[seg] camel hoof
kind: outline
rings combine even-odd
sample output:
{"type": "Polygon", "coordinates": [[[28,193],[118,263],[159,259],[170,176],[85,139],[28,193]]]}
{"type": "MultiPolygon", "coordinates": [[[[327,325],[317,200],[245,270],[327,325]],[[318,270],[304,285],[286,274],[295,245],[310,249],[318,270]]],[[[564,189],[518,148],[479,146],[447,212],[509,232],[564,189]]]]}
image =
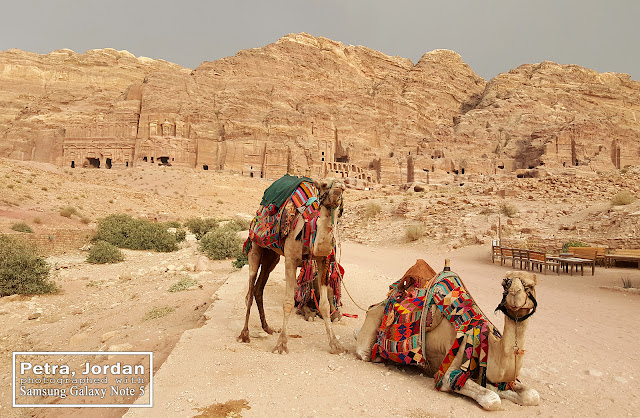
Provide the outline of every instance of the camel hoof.
{"type": "Polygon", "coordinates": [[[333,354],[340,354],[345,352],[346,351],[343,347],[338,341],[337,339],[333,339],[330,343],[330,353],[333,354]]]}
{"type": "Polygon", "coordinates": [[[494,392],[487,392],[486,394],[479,397],[477,401],[483,409],[493,411],[501,409],[501,402],[500,398],[498,394],[494,392]]]}
{"type": "Polygon", "coordinates": [[[274,332],[280,332],[273,329],[267,325],[268,326],[263,327],[263,329],[267,334],[272,335],[273,335],[274,332]]]}
{"type": "Polygon", "coordinates": [[[250,342],[250,338],[248,330],[243,330],[239,336],[237,337],[237,341],[244,343],[248,343],[250,342]]]}
{"type": "Polygon", "coordinates": [[[355,354],[356,358],[366,362],[371,362],[371,355],[370,351],[369,353],[363,351],[357,350],[355,354]]]}
{"type": "Polygon", "coordinates": [[[331,316],[331,321],[333,322],[340,321],[342,317],[342,314],[340,310],[338,308],[331,316]]]}
{"type": "Polygon", "coordinates": [[[288,348],[286,343],[278,343],[274,348],[272,351],[272,353],[276,353],[281,354],[285,353],[288,354],[289,352],[288,348]]]}
{"type": "Polygon", "coordinates": [[[527,406],[535,406],[539,405],[540,399],[539,393],[534,389],[528,389],[521,391],[519,394],[522,401],[522,405],[527,406]]]}

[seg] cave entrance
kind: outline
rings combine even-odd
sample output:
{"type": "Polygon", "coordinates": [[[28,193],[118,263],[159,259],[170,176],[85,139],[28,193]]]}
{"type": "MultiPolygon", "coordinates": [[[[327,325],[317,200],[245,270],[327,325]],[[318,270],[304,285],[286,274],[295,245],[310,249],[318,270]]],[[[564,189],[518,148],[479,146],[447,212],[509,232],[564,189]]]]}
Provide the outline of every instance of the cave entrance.
{"type": "Polygon", "coordinates": [[[208,165],[204,164],[206,165],[203,165],[203,170],[207,171],[208,169],[208,165]]]}
{"type": "Polygon", "coordinates": [[[169,157],[164,156],[162,157],[158,157],[159,163],[161,165],[170,165],[169,161],[169,157]]]}
{"type": "Polygon", "coordinates": [[[111,169],[112,167],[112,160],[111,158],[107,158],[106,161],[106,167],[107,169],[111,169]]]}
{"type": "Polygon", "coordinates": [[[75,168],[75,161],[71,161],[71,168],[75,168]]]}
{"type": "Polygon", "coordinates": [[[97,158],[93,158],[87,157],[88,166],[91,167],[96,168],[100,168],[100,160],[97,158]]]}

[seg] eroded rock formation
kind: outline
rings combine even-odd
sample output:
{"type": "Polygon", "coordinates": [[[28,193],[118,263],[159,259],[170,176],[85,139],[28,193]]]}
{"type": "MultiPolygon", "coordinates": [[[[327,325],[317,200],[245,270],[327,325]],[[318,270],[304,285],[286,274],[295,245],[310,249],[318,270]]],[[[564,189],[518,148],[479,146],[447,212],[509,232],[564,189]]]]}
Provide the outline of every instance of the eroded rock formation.
{"type": "Polygon", "coordinates": [[[409,60],[303,33],[291,34],[265,47],[242,51],[232,57],[202,64],[195,70],[110,49],[88,51],[82,54],[60,49],[43,56],[18,50],[0,51],[0,156],[50,162],[66,166],[126,167],[143,164],[166,164],[237,171],[246,175],[274,178],[288,171],[300,174],[345,176],[365,182],[400,183],[411,181],[426,182],[440,175],[486,175],[540,167],[584,166],[602,170],[640,163],[640,123],[636,120],[640,107],[640,84],[625,74],[601,73],[576,66],[551,63],[526,64],[485,82],[454,51],[438,50],[426,53],[415,65],[409,60]]]}

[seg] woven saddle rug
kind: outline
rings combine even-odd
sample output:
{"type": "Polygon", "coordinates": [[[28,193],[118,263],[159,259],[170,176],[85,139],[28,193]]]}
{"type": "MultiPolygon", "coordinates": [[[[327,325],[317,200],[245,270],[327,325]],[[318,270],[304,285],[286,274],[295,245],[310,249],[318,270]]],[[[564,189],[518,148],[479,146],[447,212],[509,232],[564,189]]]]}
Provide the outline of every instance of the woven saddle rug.
{"type": "Polygon", "coordinates": [[[305,224],[304,230],[308,231],[303,235],[303,243],[308,247],[312,239],[311,232],[315,232],[315,221],[319,212],[318,192],[315,186],[310,181],[301,181],[290,196],[279,206],[269,203],[260,207],[252,221],[249,230],[249,236],[244,245],[245,255],[249,250],[252,242],[256,242],[259,246],[279,252],[283,250],[284,240],[296,226],[297,214],[301,214],[305,224]]]}
{"type": "Polygon", "coordinates": [[[500,333],[482,312],[473,299],[457,274],[449,271],[443,271],[436,276],[424,287],[413,287],[409,289],[401,289],[402,279],[390,286],[390,291],[385,307],[385,312],[372,353],[372,360],[379,354],[381,358],[404,364],[413,364],[426,367],[424,358],[426,334],[431,328],[434,309],[438,309],[456,330],[456,339],[444,359],[434,377],[436,389],[441,389],[444,376],[462,347],[464,355],[460,369],[453,371],[450,375],[451,388],[455,390],[461,388],[470,377],[482,385],[486,384],[485,375],[488,353],[488,344],[489,332],[500,338],[500,333]]]}

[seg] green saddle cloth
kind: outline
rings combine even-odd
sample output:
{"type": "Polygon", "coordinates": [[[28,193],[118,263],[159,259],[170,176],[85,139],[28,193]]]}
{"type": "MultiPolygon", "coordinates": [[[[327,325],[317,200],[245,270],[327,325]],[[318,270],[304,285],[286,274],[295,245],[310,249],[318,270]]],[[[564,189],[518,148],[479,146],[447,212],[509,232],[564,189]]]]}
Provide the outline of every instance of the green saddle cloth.
{"type": "Polygon", "coordinates": [[[303,181],[307,181],[313,183],[313,180],[307,177],[292,176],[286,173],[285,175],[272,183],[265,191],[261,202],[260,203],[261,206],[273,205],[278,208],[288,199],[303,181]]]}

